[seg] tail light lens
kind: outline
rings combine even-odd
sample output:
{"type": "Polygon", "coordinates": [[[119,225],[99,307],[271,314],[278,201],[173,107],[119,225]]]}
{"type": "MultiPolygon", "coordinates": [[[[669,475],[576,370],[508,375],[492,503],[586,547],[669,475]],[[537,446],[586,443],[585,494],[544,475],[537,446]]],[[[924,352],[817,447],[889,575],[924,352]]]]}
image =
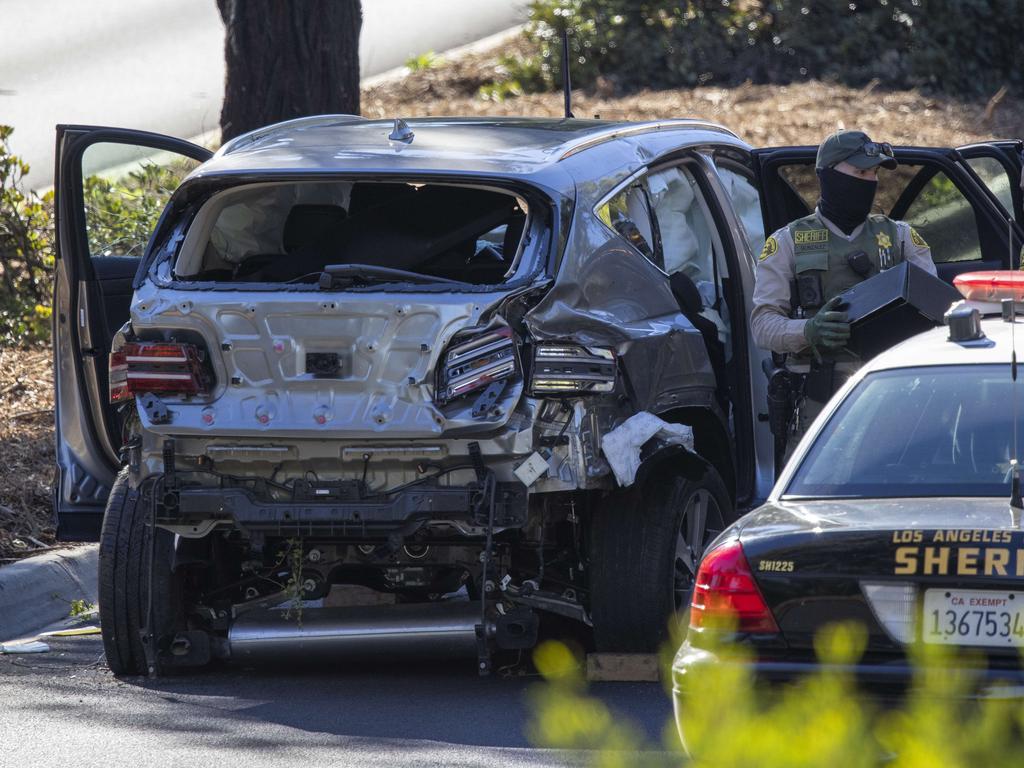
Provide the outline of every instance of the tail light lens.
{"type": "Polygon", "coordinates": [[[589,347],[571,343],[539,343],[535,348],[531,392],[536,395],[607,393],[614,390],[616,378],[615,354],[609,349],[589,347]]]}
{"type": "Polygon", "coordinates": [[[736,625],[736,631],[743,633],[774,634],[780,631],[755,581],[739,541],[732,541],[715,548],[705,556],[698,570],[690,611],[690,628],[697,630],[736,625]]]}
{"type": "Polygon", "coordinates": [[[209,393],[211,378],[204,367],[202,349],[192,344],[165,342],[127,342],[109,355],[109,394],[111,403],[125,401],[143,393],[164,394],[200,395],[209,393]]]}
{"type": "Polygon", "coordinates": [[[499,328],[458,342],[449,348],[445,356],[441,382],[441,399],[447,402],[484,388],[495,381],[510,378],[516,373],[516,351],[512,331],[508,328],[499,328]]]}

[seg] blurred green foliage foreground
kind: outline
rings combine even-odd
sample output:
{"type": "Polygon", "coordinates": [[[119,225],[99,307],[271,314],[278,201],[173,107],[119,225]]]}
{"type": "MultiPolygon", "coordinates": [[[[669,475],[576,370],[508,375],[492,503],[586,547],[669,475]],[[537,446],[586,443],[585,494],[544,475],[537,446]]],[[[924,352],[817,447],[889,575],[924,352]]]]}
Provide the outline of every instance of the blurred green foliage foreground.
{"type": "MultiPolygon", "coordinates": [[[[636,725],[626,722],[586,690],[579,659],[564,645],[549,641],[536,648],[533,661],[546,682],[535,689],[530,737],[541,747],[594,751],[594,764],[606,768],[646,765],[686,765],[713,768],[863,768],[882,765],[894,768],[974,768],[1024,765],[1024,709],[1021,690],[993,688],[985,699],[975,696],[980,657],[955,653],[938,646],[921,646],[910,650],[916,678],[905,698],[882,700],[858,689],[851,675],[835,670],[860,658],[867,636],[858,625],[840,625],[828,629],[817,638],[816,649],[822,665],[820,672],[792,684],[769,689],[756,682],[742,664],[722,664],[701,669],[687,685],[682,711],[690,757],[680,747],[674,723],[666,724],[662,744],[648,743],[636,725]]],[[[745,659],[743,648],[721,647],[715,651],[732,662],[745,659]]]]}

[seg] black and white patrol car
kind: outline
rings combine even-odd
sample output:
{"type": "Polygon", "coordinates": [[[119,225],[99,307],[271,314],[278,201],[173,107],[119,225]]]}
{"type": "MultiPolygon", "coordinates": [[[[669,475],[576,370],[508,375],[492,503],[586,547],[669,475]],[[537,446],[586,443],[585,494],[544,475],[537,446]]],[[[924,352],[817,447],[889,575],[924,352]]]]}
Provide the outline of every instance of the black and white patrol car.
{"type": "Polygon", "coordinates": [[[1001,299],[1024,299],[1024,272],[982,272],[959,276],[954,282],[966,299],[950,308],[947,326],[924,332],[873,359],[837,393],[806,435],[765,503],[725,530],[709,547],[698,570],[687,637],[674,660],[673,673],[677,713],[691,673],[701,665],[724,663],[709,641],[716,622],[728,616],[736,622],[737,634],[729,639],[752,647],[755,676],[768,681],[787,681],[815,669],[814,637],[824,626],[841,621],[859,621],[868,631],[867,651],[851,671],[874,690],[903,689],[910,680],[907,647],[917,642],[978,649],[988,661],[980,684],[1001,680],[1024,681],[1020,650],[1024,645],[1024,515],[1013,474],[1024,440],[1018,421],[1023,414],[1024,382],[1015,381],[1014,342],[1024,346],[1024,323],[1004,321],[1001,299]]]}

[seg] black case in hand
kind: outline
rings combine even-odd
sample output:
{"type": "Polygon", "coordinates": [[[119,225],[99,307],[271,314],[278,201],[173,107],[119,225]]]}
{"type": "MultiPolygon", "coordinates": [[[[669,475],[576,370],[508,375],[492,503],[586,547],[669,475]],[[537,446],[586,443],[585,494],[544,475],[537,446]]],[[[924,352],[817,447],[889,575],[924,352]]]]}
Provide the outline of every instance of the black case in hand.
{"type": "Polygon", "coordinates": [[[951,304],[963,298],[952,286],[909,262],[903,262],[858,284],[841,295],[847,306],[847,311],[851,324],[851,336],[847,347],[866,360],[916,334],[943,323],[943,316],[951,304]]]}

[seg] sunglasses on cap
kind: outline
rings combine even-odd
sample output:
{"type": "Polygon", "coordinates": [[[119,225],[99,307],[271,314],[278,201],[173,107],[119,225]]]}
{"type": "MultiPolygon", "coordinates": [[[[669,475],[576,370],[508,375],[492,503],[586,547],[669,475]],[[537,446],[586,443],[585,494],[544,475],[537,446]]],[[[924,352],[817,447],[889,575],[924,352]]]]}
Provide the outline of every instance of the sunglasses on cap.
{"type": "Polygon", "coordinates": [[[862,152],[868,157],[876,157],[881,156],[894,159],[894,152],[891,144],[887,142],[878,142],[868,141],[863,144],[861,148],[862,152]]]}

